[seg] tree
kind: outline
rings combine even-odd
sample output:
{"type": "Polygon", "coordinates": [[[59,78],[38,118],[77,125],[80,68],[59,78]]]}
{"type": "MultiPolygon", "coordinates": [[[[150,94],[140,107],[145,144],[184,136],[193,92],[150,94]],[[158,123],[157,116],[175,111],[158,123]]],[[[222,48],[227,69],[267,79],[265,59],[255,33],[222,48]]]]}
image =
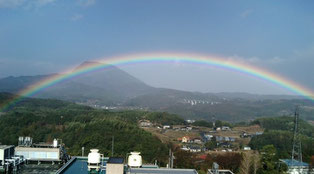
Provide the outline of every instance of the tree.
{"type": "Polygon", "coordinates": [[[212,150],[217,147],[217,142],[215,137],[211,137],[213,138],[209,141],[205,143],[206,150],[207,149],[212,150]]]}
{"type": "Polygon", "coordinates": [[[276,148],[273,146],[275,145],[266,145],[261,149],[262,159],[261,157],[262,167],[258,172],[258,173],[263,174],[280,174],[285,172],[286,168],[287,167],[283,167],[285,166],[279,168],[279,167],[276,165],[280,163],[277,163],[278,159],[276,157],[276,148]]]}

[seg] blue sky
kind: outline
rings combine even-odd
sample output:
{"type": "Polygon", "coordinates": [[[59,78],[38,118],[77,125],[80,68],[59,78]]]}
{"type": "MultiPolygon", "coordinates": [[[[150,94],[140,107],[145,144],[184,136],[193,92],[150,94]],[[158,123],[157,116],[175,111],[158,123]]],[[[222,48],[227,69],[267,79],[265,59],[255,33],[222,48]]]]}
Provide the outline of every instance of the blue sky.
{"type": "MultiPolygon", "coordinates": [[[[310,88],[314,90],[314,81],[312,77],[314,73],[314,1],[307,0],[299,1],[280,0],[276,1],[229,1],[221,0],[217,1],[205,0],[189,1],[183,0],[69,0],[0,0],[0,77],[24,75],[46,74],[63,70],[87,60],[126,54],[156,52],[175,52],[213,54],[249,63],[270,70],[310,88]]],[[[178,65],[166,64],[147,64],[120,67],[147,83],[154,86],[205,92],[246,92],[268,94],[285,94],[290,92],[267,83],[245,76],[231,72],[185,64],[178,65]]]]}

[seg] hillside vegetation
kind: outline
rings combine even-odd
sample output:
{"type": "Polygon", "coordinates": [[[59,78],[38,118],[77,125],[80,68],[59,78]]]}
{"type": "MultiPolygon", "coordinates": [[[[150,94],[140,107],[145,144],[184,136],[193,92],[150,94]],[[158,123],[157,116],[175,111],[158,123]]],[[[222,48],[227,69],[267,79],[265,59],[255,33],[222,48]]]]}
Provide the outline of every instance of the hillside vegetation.
{"type": "MultiPolygon", "coordinates": [[[[251,123],[258,124],[264,128],[265,128],[264,134],[259,136],[253,137],[249,145],[254,149],[261,150],[264,146],[269,145],[273,145],[277,150],[276,158],[291,158],[292,145],[293,139],[293,133],[294,117],[278,117],[276,118],[263,118],[256,120],[251,123]]],[[[314,154],[314,127],[308,123],[300,119],[299,122],[300,133],[302,148],[303,160],[309,163],[311,158],[314,154]]]]}
{"type": "MultiPolygon", "coordinates": [[[[143,157],[146,162],[152,162],[157,159],[160,162],[166,162],[168,150],[166,145],[162,144],[158,138],[147,132],[137,126],[138,121],[142,119],[147,119],[154,123],[159,124],[167,123],[170,124],[181,124],[185,121],[177,116],[165,113],[156,113],[137,111],[111,112],[104,110],[99,110],[84,106],[62,101],[46,99],[25,99],[10,110],[0,116],[0,126],[2,130],[0,133],[0,142],[3,144],[10,144],[17,145],[18,136],[29,136],[33,137],[33,142],[52,142],[53,138],[60,138],[67,148],[70,155],[81,155],[81,148],[85,146],[86,152],[92,148],[98,148],[106,156],[111,156],[111,150],[112,138],[114,135],[114,155],[123,157],[131,151],[138,151],[142,152],[143,157]]],[[[0,94],[1,101],[5,100],[11,95],[5,94],[0,94]]]]}

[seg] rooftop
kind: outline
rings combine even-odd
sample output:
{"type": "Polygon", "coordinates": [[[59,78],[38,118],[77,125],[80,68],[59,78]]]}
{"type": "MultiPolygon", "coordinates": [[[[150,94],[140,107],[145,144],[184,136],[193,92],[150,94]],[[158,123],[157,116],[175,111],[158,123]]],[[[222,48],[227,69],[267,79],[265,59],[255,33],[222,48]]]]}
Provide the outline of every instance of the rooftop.
{"type": "MultiPolygon", "coordinates": [[[[153,165],[145,165],[141,166],[144,168],[127,168],[125,164],[125,171],[129,172],[131,174],[197,174],[197,171],[193,169],[178,169],[160,168],[156,168],[159,166],[153,165]]],[[[62,174],[70,174],[74,173],[79,174],[87,174],[88,171],[87,166],[87,158],[85,157],[74,157],[65,165],[61,168],[59,170],[57,173],[62,174]]],[[[107,162],[108,164],[111,159],[112,163],[116,163],[119,164],[123,158],[122,159],[118,158],[113,158],[107,159],[109,158],[104,158],[102,165],[106,166],[107,162]]],[[[101,174],[106,174],[106,167],[102,168],[101,169],[101,174]]]]}
{"type": "Polygon", "coordinates": [[[177,169],[161,168],[154,169],[150,168],[131,168],[127,171],[130,172],[132,174],[197,174],[197,171],[193,169],[177,169]]]}
{"type": "Polygon", "coordinates": [[[293,166],[300,166],[307,167],[310,165],[308,163],[302,162],[296,160],[286,159],[280,159],[280,161],[285,163],[288,167],[293,166]]]}
{"type": "Polygon", "coordinates": [[[5,149],[10,148],[15,146],[12,145],[0,145],[0,149],[5,149]]]}

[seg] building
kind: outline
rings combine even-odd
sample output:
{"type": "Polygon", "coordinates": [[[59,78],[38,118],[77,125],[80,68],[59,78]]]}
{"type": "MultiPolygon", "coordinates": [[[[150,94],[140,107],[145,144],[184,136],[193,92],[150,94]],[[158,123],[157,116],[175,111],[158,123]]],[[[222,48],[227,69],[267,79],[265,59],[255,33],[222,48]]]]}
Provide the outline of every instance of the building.
{"type": "Polygon", "coordinates": [[[185,136],[183,137],[182,138],[182,143],[189,143],[191,141],[190,137],[186,136],[185,136]]]}
{"type": "Polygon", "coordinates": [[[53,143],[48,143],[33,144],[30,137],[20,137],[19,140],[19,146],[15,147],[15,155],[23,156],[27,161],[45,162],[53,162],[51,163],[66,161],[68,158],[65,149],[63,145],[59,143],[57,139],[54,139],[53,143]],[[24,140],[27,139],[27,141],[24,140]]]}
{"type": "Polygon", "coordinates": [[[212,169],[208,169],[208,170],[207,174],[235,174],[233,172],[229,170],[225,170],[219,169],[219,165],[215,162],[213,164],[213,168],[212,169]]]}
{"type": "Polygon", "coordinates": [[[231,131],[230,127],[226,126],[222,126],[221,129],[223,131],[231,131]]]}
{"type": "Polygon", "coordinates": [[[250,149],[251,151],[251,147],[246,146],[242,148],[244,149],[243,150],[249,151],[250,149]]]}
{"type": "Polygon", "coordinates": [[[189,144],[191,145],[186,145],[181,148],[181,150],[193,152],[198,153],[196,152],[201,152],[202,151],[201,147],[200,147],[196,145],[193,145],[189,144]]]}
{"type": "Polygon", "coordinates": [[[16,155],[23,155],[25,159],[26,159],[29,161],[61,161],[61,150],[60,148],[56,148],[50,147],[52,148],[46,147],[16,147],[16,155]]]}
{"type": "Polygon", "coordinates": [[[202,140],[199,138],[194,138],[193,141],[193,143],[202,144],[202,140]]]}
{"type": "Polygon", "coordinates": [[[124,159],[122,158],[114,157],[110,157],[106,165],[106,172],[107,170],[106,174],[119,174],[119,173],[123,174],[124,172],[124,159]]]}
{"type": "Polygon", "coordinates": [[[139,121],[140,128],[141,127],[151,127],[152,125],[152,123],[148,120],[143,120],[139,121]]]}
{"type": "Polygon", "coordinates": [[[280,163],[281,162],[287,165],[288,166],[288,170],[287,173],[290,174],[307,174],[311,173],[309,171],[309,164],[295,160],[287,159],[280,159],[280,163]]]}
{"type": "Polygon", "coordinates": [[[186,120],[187,123],[191,124],[195,122],[195,120],[186,120]]]}
{"type": "Polygon", "coordinates": [[[163,129],[171,129],[171,126],[169,125],[163,125],[163,129]]]}
{"type": "Polygon", "coordinates": [[[70,173],[81,174],[92,173],[92,172],[100,174],[198,174],[195,169],[181,169],[165,168],[161,168],[157,165],[151,164],[148,165],[142,164],[142,159],[139,152],[131,152],[129,156],[126,164],[124,164],[123,158],[115,158],[101,157],[101,154],[97,150],[98,155],[94,154],[95,155],[89,155],[96,152],[92,152],[86,157],[74,157],[70,160],[55,173],[57,174],[70,173]],[[93,170],[88,170],[88,161],[94,161],[94,165],[100,166],[98,171],[93,170]]]}
{"type": "Polygon", "coordinates": [[[5,165],[6,159],[12,159],[10,158],[14,157],[14,146],[12,145],[0,145],[0,169],[3,169],[5,165]]]}

